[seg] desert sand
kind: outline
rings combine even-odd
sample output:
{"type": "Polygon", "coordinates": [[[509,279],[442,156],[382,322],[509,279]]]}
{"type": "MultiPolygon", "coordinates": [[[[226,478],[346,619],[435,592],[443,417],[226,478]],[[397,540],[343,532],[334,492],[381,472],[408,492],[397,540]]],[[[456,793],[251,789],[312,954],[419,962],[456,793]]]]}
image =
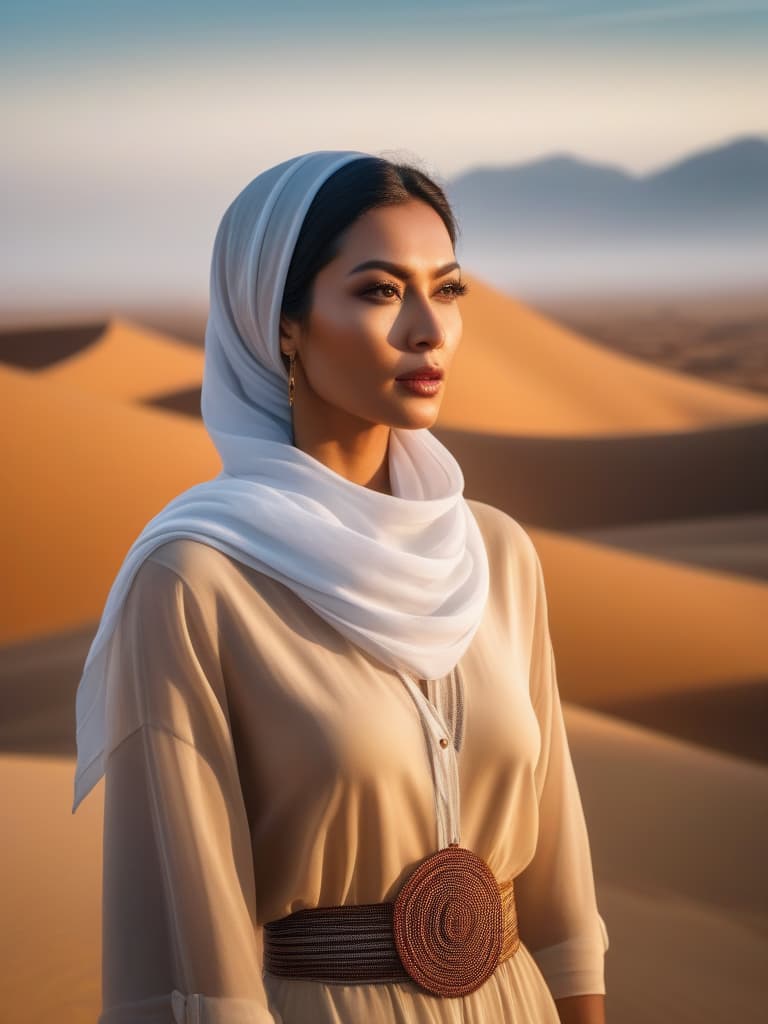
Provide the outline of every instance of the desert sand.
{"type": "Polygon", "coordinates": [[[0,367],[0,400],[3,436],[14,438],[2,463],[3,524],[3,577],[14,581],[12,601],[7,593],[0,623],[0,643],[86,624],[99,616],[111,581],[135,535],[174,495],[221,469],[217,454],[202,426],[172,413],[130,404],[34,374],[0,367]]]}
{"type": "Polygon", "coordinates": [[[738,515],[704,516],[657,522],[645,522],[568,531],[571,535],[580,536],[598,543],[650,554],[657,558],[698,565],[721,572],[730,572],[768,581],[768,515],[756,512],[738,515]]]}
{"type": "Polygon", "coordinates": [[[649,293],[547,297],[532,297],[532,304],[546,315],[601,344],[670,369],[686,372],[706,380],[745,388],[768,396],[768,284],[767,280],[762,287],[721,290],[678,291],[661,295],[649,293]]]}
{"type": "Polygon", "coordinates": [[[183,346],[176,340],[126,321],[115,319],[105,325],[98,338],[66,359],[55,362],[40,373],[40,377],[64,387],[70,387],[127,400],[138,400],[200,384],[203,370],[203,352],[192,346],[183,346]]]}
{"type": "Polygon", "coordinates": [[[470,290],[463,304],[464,335],[453,365],[439,420],[440,427],[499,435],[576,438],[593,435],[607,436],[683,430],[765,420],[768,415],[768,397],[722,386],[652,366],[605,348],[473,278],[469,278],[470,290]]]}
{"type": "MultiPolygon", "coordinates": [[[[534,540],[544,568],[558,676],[592,841],[600,904],[612,939],[607,962],[610,1021],[746,1022],[761,1019],[768,938],[768,908],[762,883],[768,843],[764,812],[768,788],[768,758],[757,712],[765,706],[768,660],[763,627],[768,609],[764,539],[768,398],[641,363],[612,351],[474,280],[465,304],[465,334],[436,431],[463,464],[468,495],[496,504],[521,522],[534,540]]],[[[9,443],[3,465],[3,577],[14,585],[5,589],[0,639],[0,776],[6,794],[3,905],[3,1010],[11,1021],[95,1022],[99,1004],[100,840],[102,783],[72,817],[74,695],[82,663],[115,571],[139,530],[173,495],[219,472],[218,457],[195,411],[202,369],[202,352],[122,319],[65,336],[59,351],[50,331],[37,358],[17,342],[0,343],[0,395],[9,443]],[[172,396],[187,396],[187,415],[174,410],[172,396]]]]}
{"type": "Polygon", "coordinates": [[[646,1021],[693,1022],[758,1022],[764,1015],[766,957],[768,953],[768,918],[763,868],[768,854],[768,826],[760,809],[768,797],[768,770],[583,709],[568,707],[566,721],[589,828],[599,901],[612,939],[606,962],[608,1020],[623,1024],[646,1021]]]}

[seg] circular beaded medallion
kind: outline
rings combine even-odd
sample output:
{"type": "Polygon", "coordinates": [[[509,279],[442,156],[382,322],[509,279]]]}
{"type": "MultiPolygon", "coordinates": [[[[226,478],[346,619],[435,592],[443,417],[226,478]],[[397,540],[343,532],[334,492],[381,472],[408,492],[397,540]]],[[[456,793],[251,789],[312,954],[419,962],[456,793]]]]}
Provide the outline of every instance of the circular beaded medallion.
{"type": "Polygon", "coordinates": [[[406,971],[424,989],[441,996],[461,996],[474,991],[492,974],[498,963],[503,941],[503,922],[501,894],[493,872],[483,859],[465,848],[452,844],[425,859],[406,880],[395,899],[393,923],[396,948],[406,971]]]}

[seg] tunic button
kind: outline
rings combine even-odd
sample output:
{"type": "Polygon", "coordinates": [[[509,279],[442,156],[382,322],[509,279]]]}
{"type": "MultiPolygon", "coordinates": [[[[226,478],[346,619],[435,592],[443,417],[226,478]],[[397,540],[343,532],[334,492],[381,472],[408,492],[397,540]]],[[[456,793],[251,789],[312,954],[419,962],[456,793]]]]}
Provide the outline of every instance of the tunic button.
{"type": "Polygon", "coordinates": [[[440,738],[439,742],[441,747],[446,748],[448,745],[448,741],[447,739],[443,737],[444,738],[440,738]]]}

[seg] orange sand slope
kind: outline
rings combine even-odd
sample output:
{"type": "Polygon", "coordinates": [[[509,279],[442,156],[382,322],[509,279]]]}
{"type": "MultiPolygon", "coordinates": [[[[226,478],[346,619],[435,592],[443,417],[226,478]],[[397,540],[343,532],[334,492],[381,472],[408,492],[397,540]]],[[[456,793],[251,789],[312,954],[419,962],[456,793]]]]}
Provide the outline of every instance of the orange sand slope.
{"type": "Polygon", "coordinates": [[[768,584],[697,568],[668,563],[644,555],[605,548],[588,541],[528,526],[542,563],[546,585],[552,637],[565,696],[587,704],[609,698],[646,696],[768,680],[768,646],[764,641],[764,628],[768,611],[768,584]]]}
{"type": "Polygon", "coordinates": [[[2,466],[3,579],[13,581],[13,592],[4,591],[6,604],[0,619],[0,642],[85,624],[99,617],[108,588],[130,544],[146,522],[176,494],[220,472],[220,460],[201,423],[174,414],[128,405],[53,383],[37,375],[0,367],[0,405],[3,436],[13,439],[7,446],[2,466]]]}
{"type": "Polygon", "coordinates": [[[638,523],[577,531],[586,539],[596,543],[645,553],[657,558],[692,562],[718,571],[735,573],[768,581],[768,514],[755,513],[738,516],[719,516],[694,518],[654,523],[638,523]]]}
{"type": "Polygon", "coordinates": [[[201,349],[180,342],[158,332],[121,320],[113,320],[105,326],[104,333],[91,344],[47,369],[38,372],[40,377],[63,386],[91,391],[121,399],[136,400],[190,387],[200,383],[203,371],[203,353],[201,349]]]}
{"type": "Polygon", "coordinates": [[[768,960],[768,890],[763,882],[768,851],[768,825],[762,809],[768,801],[768,770],[666,738],[605,716],[572,707],[566,709],[566,720],[590,834],[599,902],[612,941],[606,959],[609,1020],[630,1024],[650,1021],[728,1023],[763,1019],[765,997],[765,964],[768,960]]]}
{"type": "MultiPolygon", "coordinates": [[[[606,962],[611,1016],[624,1024],[646,1024],[650,1020],[718,1024],[757,1019],[764,997],[764,965],[768,950],[768,903],[763,882],[768,840],[762,809],[768,799],[768,770],[693,748],[602,716],[566,706],[566,720],[590,832],[600,908],[612,939],[606,962]]],[[[65,1024],[95,1019],[99,1010],[102,781],[74,816],[70,814],[74,761],[0,756],[0,787],[14,798],[3,805],[3,834],[17,837],[2,849],[3,876],[14,882],[1,888],[3,920],[16,922],[0,934],[3,1004],[9,1020],[53,1020],[65,1024]]]]}
{"type": "Polygon", "coordinates": [[[4,795],[0,817],[0,827],[5,840],[0,854],[4,883],[0,888],[0,918],[7,925],[0,930],[0,988],[2,995],[1,1021],[16,1024],[50,1021],[65,1024],[95,1022],[100,1008],[101,916],[101,845],[103,789],[102,781],[73,817],[71,809],[75,761],[68,759],[0,756],[0,787],[4,795]]]}
{"type": "Polygon", "coordinates": [[[562,436],[682,430],[768,419],[768,399],[749,392],[727,388],[655,367],[623,355],[611,352],[471,277],[470,291],[463,301],[464,336],[452,366],[439,421],[441,427],[504,434],[562,436]]]}

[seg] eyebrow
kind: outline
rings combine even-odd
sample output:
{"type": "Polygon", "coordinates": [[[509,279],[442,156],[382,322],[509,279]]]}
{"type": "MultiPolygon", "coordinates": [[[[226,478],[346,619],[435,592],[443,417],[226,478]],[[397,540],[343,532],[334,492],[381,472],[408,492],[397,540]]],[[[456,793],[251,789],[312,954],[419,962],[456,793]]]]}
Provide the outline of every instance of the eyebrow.
{"type": "MultiPolygon", "coordinates": [[[[350,271],[347,276],[366,270],[373,269],[382,269],[398,277],[402,280],[407,280],[412,276],[406,268],[394,263],[388,261],[377,259],[372,259],[359,264],[350,271]]],[[[454,261],[439,268],[433,273],[433,277],[436,278],[443,276],[455,269],[460,269],[459,263],[454,261]]]]}

